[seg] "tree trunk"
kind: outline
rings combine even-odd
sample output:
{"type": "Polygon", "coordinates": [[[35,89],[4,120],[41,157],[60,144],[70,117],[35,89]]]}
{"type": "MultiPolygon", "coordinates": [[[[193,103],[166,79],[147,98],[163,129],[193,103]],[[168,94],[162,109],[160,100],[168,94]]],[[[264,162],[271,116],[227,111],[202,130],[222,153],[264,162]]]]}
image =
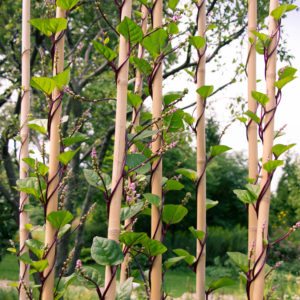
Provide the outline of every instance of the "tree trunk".
{"type": "MultiPolygon", "coordinates": [[[[206,232],[206,170],[206,146],[205,123],[205,99],[203,99],[197,94],[197,122],[198,122],[196,130],[197,134],[197,174],[200,179],[197,186],[197,229],[206,232]]],[[[205,300],[205,276],[206,254],[205,240],[202,244],[197,240],[197,258],[201,255],[196,268],[196,298],[200,300],[205,300]]],[[[199,10],[198,15],[198,36],[205,37],[206,25],[206,0],[198,1],[199,10]]],[[[197,73],[197,89],[206,84],[205,83],[205,47],[200,49],[199,50],[199,59],[197,73]]]]}
{"type": "MultiPolygon", "coordinates": [[[[161,117],[162,113],[162,63],[158,69],[153,80],[152,89],[152,115],[154,120],[161,117]]],[[[156,300],[161,299],[162,289],[162,255],[154,256],[154,259],[151,271],[151,290],[150,296],[151,300],[156,300]]],[[[151,164],[154,171],[152,175],[151,190],[152,194],[159,196],[162,200],[162,160],[160,159],[151,164]]],[[[161,241],[162,235],[162,223],[160,219],[160,208],[152,204],[151,215],[151,235],[153,239],[161,241]]],[[[162,27],[162,19],[163,5],[162,0],[153,0],[154,5],[153,14],[153,29],[162,27]]],[[[154,136],[154,141],[152,144],[152,152],[156,154],[161,147],[162,140],[161,139],[161,133],[154,136]]],[[[153,130],[158,130],[161,126],[161,122],[160,122],[154,126],[153,130]]]]}
{"type": "MultiPolygon", "coordinates": [[[[127,279],[128,275],[127,270],[130,256],[128,252],[125,257],[123,262],[121,266],[120,281],[122,283],[127,279]]],[[[135,94],[141,95],[142,92],[143,80],[141,72],[137,69],[136,73],[135,82],[135,86],[134,90],[135,94]]],[[[136,133],[135,127],[139,125],[140,117],[140,107],[138,107],[133,109],[132,118],[133,125],[131,133],[136,133]]],[[[147,8],[143,4],[141,8],[142,18],[142,22],[141,27],[144,35],[147,31],[147,22],[148,12],[147,8]]],[[[144,50],[141,44],[140,43],[138,50],[138,58],[143,58],[144,54],[144,50]]],[[[126,221],[125,219],[125,225],[127,229],[127,231],[131,231],[132,230],[131,219],[127,219],[126,221]]],[[[135,144],[133,144],[130,149],[130,152],[136,152],[137,148],[135,144]]]]}
{"type": "MultiPolygon", "coordinates": [[[[20,179],[25,179],[28,175],[28,165],[22,159],[29,157],[29,139],[28,116],[30,112],[30,22],[30,0],[23,0],[22,5],[22,98],[21,103],[20,126],[20,130],[21,144],[19,160],[19,171],[20,179]]],[[[28,195],[23,192],[20,193],[19,212],[19,224],[20,246],[20,255],[24,254],[27,250],[25,246],[25,242],[28,238],[28,232],[24,226],[29,223],[28,213],[24,209],[24,205],[28,203],[28,195]]],[[[26,265],[20,260],[19,278],[20,282],[19,299],[23,300],[27,299],[26,292],[23,286],[29,287],[29,265],[26,265]]]]}
{"type": "MultiPolygon", "coordinates": [[[[52,106],[51,112],[52,118],[50,128],[50,138],[49,161],[49,171],[48,180],[49,182],[47,192],[47,204],[46,215],[49,215],[52,211],[57,211],[58,201],[58,195],[59,175],[58,171],[59,169],[59,162],[58,158],[60,153],[60,127],[62,107],[61,100],[61,93],[56,87],[52,95],[52,101],[55,101],[52,106]]],[[[55,269],[56,249],[55,237],[56,229],[46,220],[45,245],[50,249],[47,256],[48,266],[44,272],[45,282],[44,280],[42,291],[42,300],[53,300],[53,293],[55,269]]],[[[60,36],[61,32],[56,34],[56,40],[59,36],[57,43],[56,41],[53,65],[53,75],[56,75],[64,70],[64,41],[65,39],[64,34],[60,36]]],[[[56,18],[65,18],[65,10],[58,7],[56,9],[56,18]]]]}
{"type": "MultiPolygon", "coordinates": [[[[125,157],[125,143],[127,108],[128,75],[129,63],[128,55],[129,47],[129,42],[120,34],[119,51],[119,68],[117,76],[117,103],[116,112],[115,135],[112,182],[112,188],[113,194],[110,205],[108,225],[108,238],[117,241],[119,240],[120,228],[120,216],[123,186],[123,172],[125,157]]],[[[105,282],[105,286],[107,289],[110,281],[112,281],[106,295],[106,300],[111,300],[115,299],[116,291],[116,276],[112,277],[112,270],[111,266],[106,266],[105,282]]],[[[121,21],[126,17],[131,18],[132,0],[125,0],[122,7],[121,14],[121,21]]]]}
{"type": "MultiPolygon", "coordinates": [[[[277,34],[275,34],[268,49],[268,53],[272,53],[268,61],[266,73],[267,94],[269,98],[266,108],[267,114],[266,112],[264,123],[268,125],[263,135],[263,155],[262,162],[263,164],[271,160],[272,160],[272,150],[274,135],[274,112],[273,110],[276,106],[275,94],[276,68],[277,44],[277,34]]],[[[264,295],[264,286],[265,268],[266,250],[264,246],[264,240],[268,240],[268,233],[269,213],[271,193],[269,186],[261,201],[259,208],[257,227],[256,248],[255,253],[257,262],[256,273],[258,275],[254,282],[253,295],[253,299],[258,300],[262,300],[264,295]],[[257,259],[261,256],[261,259],[257,259]]],[[[276,32],[278,24],[272,16],[269,16],[269,36],[272,36],[276,32]]],[[[265,186],[269,178],[267,171],[263,169],[262,171],[261,188],[265,186]]],[[[278,7],[278,0],[270,0],[270,13],[276,8],[278,7]]]]}

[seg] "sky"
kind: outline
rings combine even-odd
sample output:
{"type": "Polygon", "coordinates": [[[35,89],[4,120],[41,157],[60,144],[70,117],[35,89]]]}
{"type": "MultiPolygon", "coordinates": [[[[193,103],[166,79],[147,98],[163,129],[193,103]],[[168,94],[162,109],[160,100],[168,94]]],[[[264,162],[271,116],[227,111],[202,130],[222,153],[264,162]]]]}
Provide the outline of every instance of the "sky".
{"type": "MultiPolygon", "coordinates": [[[[279,138],[276,143],[288,144],[297,143],[293,150],[296,155],[300,153],[300,79],[298,78],[283,89],[283,95],[282,100],[276,114],[275,131],[286,125],[285,130],[285,135],[279,138]]],[[[231,102],[233,97],[241,96],[246,100],[247,92],[247,80],[230,86],[220,92],[208,100],[210,104],[207,115],[215,115],[220,125],[221,131],[229,123],[232,117],[229,111],[228,107],[231,102]]],[[[292,62],[292,66],[299,70],[297,75],[299,76],[300,68],[300,11],[293,11],[288,13],[287,17],[283,19],[284,35],[288,42],[287,47],[292,55],[295,57],[292,62]]],[[[211,64],[207,64],[206,75],[206,85],[213,85],[216,89],[231,78],[233,72],[231,63],[233,58],[241,54],[233,51],[234,47],[227,46],[221,53],[223,58],[221,59],[227,63],[216,72],[212,72],[212,68],[211,64]]],[[[247,143],[245,131],[245,127],[237,120],[233,125],[231,125],[224,135],[221,143],[230,146],[234,151],[243,152],[247,158],[247,143]]],[[[184,99],[182,106],[185,106],[195,101],[195,85],[183,71],[177,77],[166,80],[164,87],[165,91],[183,90],[185,88],[189,88],[189,93],[184,99]]],[[[257,85],[257,90],[264,93],[266,92],[264,77],[263,73],[264,67],[262,55],[257,55],[257,79],[262,79],[257,85]]],[[[278,181],[281,172],[279,170],[275,176],[272,188],[274,190],[278,181]]],[[[247,56],[247,50],[246,47],[242,50],[242,58],[245,63],[247,56]]],[[[278,61],[277,66],[277,70],[286,65],[278,61]]],[[[295,4],[300,6],[300,0],[296,0],[295,4]]],[[[230,46],[240,47],[237,43],[230,46]]],[[[208,45],[207,55],[209,55],[210,50],[208,45]]],[[[247,45],[247,39],[244,44],[247,45]]],[[[193,109],[188,112],[192,113],[193,109]]]]}

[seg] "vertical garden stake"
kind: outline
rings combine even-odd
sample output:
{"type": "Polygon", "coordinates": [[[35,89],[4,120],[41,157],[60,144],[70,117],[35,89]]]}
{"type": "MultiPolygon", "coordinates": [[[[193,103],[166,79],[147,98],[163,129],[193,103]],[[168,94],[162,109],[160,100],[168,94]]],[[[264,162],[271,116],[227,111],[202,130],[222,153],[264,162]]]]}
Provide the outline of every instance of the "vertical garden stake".
{"type": "MultiPolygon", "coordinates": [[[[62,94],[56,87],[52,94],[52,102],[49,121],[51,121],[50,128],[49,159],[49,171],[47,193],[47,206],[46,215],[49,215],[52,211],[57,211],[58,205],[59,168],[60,140],[60,128],[62,108],[62,94]]],[[[56,242],[56,236],[57,230],[51,225],[49,221],[46,221],[45,240],[45,245],[48,250],[47,256],[48,266],[44,271],[44,276],[45,280],[42,289],[42,300],[53,300],[53,294],[55,271],[56,242]]],[[[64,32],[58,32],[55,36],[54,48],[55,47],[53,62],[53,74],[54,76],[64,71],[64,43],[65,37],[64,32]]],[[[56,18],[66,18],[66,12],[61,7],[56,7],[56,18]]]]}
{"type": "MultiPolygon", "coordinates": [[[[197,122],[196,126],[197,138],[197,175],[199,179],[197,183],[197,229],[206,233],[206,171],[205,173],[206,165],[206,146],[205,123],[205,100],[197,93],[197,122]]],[[[199,257],[196,268],[196,296],[198,300],[205,300],[205,273],[206,257],[205,240],[202,244],[197,240],[197,257],[199,257]]],[[[198,7],[197,18],[198,36],[205,37],[206,25],[206,0],[200,0],[197,5],[198,7]]],[[[197,80],[197,89],[205,85],[205,46],[198,50],[199,59],[198,63],[196,76],[197,80]]]]}
{"type": "MultiPolygon", "coordinates": [[[[129,60],[129,43],[124,36],[120,35],[119,48],[119,58],[117,74],[117,103],[116,112],[115,135],[112,179],[112,190],[113,194],[110,205],[108,227],[108,239],[118,241],[120,233],[120,218],[121,204],[123,189],[123,173],[125,157],[125,143],[126,125],[128,78],[129,60]]],[[[116,276],[112,276],[112,266],[106,266],[105,283],[105,287],[108,288],[105,299],[110,300],[114,300],[116,292],[116,276]]],[[[132,2],[131,0],[125,0],[122,4],[121,17],[121,21],[126,17],[131,18],[132,2]]]]}
{"type": "MultiPolygon", "coordinates": [[[[263,135],[263,153],[262,164],[264,164],[272,159],[272,149],[274,137],[274,116],[276,104],[275,95],[276,66],[277,46],[277,33],[278,22],[271,16],[271,12],[278,7],[278,0],[271,0],[270,3],[269,28],[269,36],[272,37],[267,51],[269,56],[266,68],[266,73],[267,95],[269,99],[266,105],[266,113],[264,122],[265,126],[267,125],[263,135]]],[[[254,280],[253,295],[253,300],[262,300],[264,297],[265,261],[266,255],[266,247],[265,242],[268,238],[268,233],[269,213],[271,193],[269,185],[260,203],[259,208],[257,226],[256,248],[255,255],[257,264],[255,270],[256,279],[254,280]]],[[[265,186],[269,177],[268,171],[262,169],[261,187],[265,186]]]]}
{"type": "MultiPolygon", "coordinates": [[[[21,144],[19,160],[19,167],[20,179],[25,179],[28,175],[28,165],[22,160],[28,157],[29,151],[29,137],[28,116],[30,112],[30,22],[30,0],[23,0],[22,3],[22,94],[20,118],[20,130],[21,144]]],[[[28,232],[26,228],[26,224],[29,223],[28,215],[23,206],[28,202],[28,196],[25,192],[20,192],[19,215],[19,224],[20,246],[20,256],[26,251],[25,242],[28,238],[28,232]]],[[[29,265],[26,265],[24,262],[20,261],[19,278],[20,281],[19,286],[19,299],[23,300],[27,299],[25,287],[29,287],[29,265]]]]}
{"type": "MultiPolygon", "coordinates": [[[[249,39],[248,54],[247,68],[248,82],[248,110],[256,114],[257,108],[257,102],[253,99],[252,95],[252,91],[256,91],[256,53],[255,44],[256,38],[252,31],[257,30],[257,0],[248,0],[248,35],[249,39]]],[[[255,183],[257,182],[258,174],[258,155],[257,132],[257,125],[250,117],[247,126],[248,150],[248,177],[255,183]]],[[[256,234],[257,230],[257,216],[256,211],[254,205],[249,204],[248,209],[248,255],[249,259],[253,262],[254,258],[256,234]]],[[[252,294],[253,288],[252,284],[250,294],[252,294]]]]}
{"type": "MultiPolygon", "coordinates": [[[[161,118],[162,112],[162,64],[161,62],[154,77],[152,87],[152,116],[154,120],[161,118]]],[[[150,296],[151,300],[156,300],[161,299],[162,285],[162,255],[157,255],[154,259],[151,271],[151,294],[150,296]]],[[[151,190],[152,194],[156,195],[162,198],[162,160],[160,158],[152,163],[152,170],[154,170],[152,174],[151,190]]],[[[160,209],[153,204],[151,210],[151,235],[153,239],[161,241],[162,233],[162,225],[160,217],[160,209]]],[[[162,17],[163,5],[162,0],[153,0],[153,29],[162,27],[162,17]]],[[[161,137],[159,131],[158,134],[153,137],[152,150],[153,153],[157,153],[161,147],[161,137]]],[[[159,130],[161,126],[161,122],[159,122],[155,125],[153,130],[159,130]]]]}

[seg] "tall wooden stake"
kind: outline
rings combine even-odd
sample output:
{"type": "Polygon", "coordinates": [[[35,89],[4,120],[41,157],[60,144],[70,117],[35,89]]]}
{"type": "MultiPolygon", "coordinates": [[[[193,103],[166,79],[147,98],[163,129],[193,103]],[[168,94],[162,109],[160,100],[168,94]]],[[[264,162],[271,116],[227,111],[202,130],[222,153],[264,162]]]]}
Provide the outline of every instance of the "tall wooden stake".
{"type": "MultiPolygon", "coordinates": [[[[150,296],[151,300],[156,300],[161,299],[162,285],[162,255],[157,255],[154,259],[151,271],[150,281],[151,279],[151,287],[150,296]]],[[[161,118],[162,112],[162,65],[160,65],[155,75],[152,86],[152,113],[153,119],[161,118]]],[[[152,194],[156,195],[162,198],[162,160],[158,160],[153,163],[152,168],[154,171],[152,175],[151,190],[152,194]]],[[[151,235],[153,239],[161,241],[162,233],[162,224],[160,218],[160,209],[152,204],[151,219],[151,235]]],[[[154,9],[153,10],[153,29],[162,27],[162,19],[163,5],[162,0],[153,0],[154,9]]],[[[152,144],[152,150],[155,154],[161,147],[161,138],[160,133],[154,137],[154,141],[152,144]]],[[[160,122],[153,128],[156,130],[162,126],[160,122]]]]}
{"type": "MultiPolygon", "coordinates": [[[[252,31],[257,30],[257,0],[248,0],[248,36],[250,41],[249,42],[248,50],[249,52],[247,69],[248,73],[248,109],[256,115],[257,108],[257,103],[252,97],[251,93],[256,90],[256,55],[255,42],[256,38],[252,31]]],[[[247,129],[248,145],[248,177],[253,180],[257,181],[258,175],[258,156],[257,133],[257,124],[249,118],[249,124],[247,129]]],[[[253,261],[255,258],[254,254],[257,229],[257,215],[255,209],[253,205],[249,205],[248,210],[248,257],[253,261]]],[[[253,288],[253,283],[251,286],[250,295],[252,294],[253,288]]]]}
{"type": "MultiPolygon", "coordinates": [[[[197,118],[198,122],[196,130],[197,134],[197,174],[199,179],[201,175],[201,179],[197,187],[197,229],[206,232],[206,156],[206,146],[205,123],[205,99],[203,99],[197,94],[197,118]]],[[[205,300],[205,276],[206,254],[205,242],[201,245],[199,241],[197,241],[197,256],[198,258],[201,252],[201,256],[196,267],[196,298],[200,300],[205,300]]],[[[198,35],[205,38],[206,24],[206,0],[201,0],[197,2],[199,7],[198,16],[198,35]]],[[[199,60],[197,74],[197,89],[206,84],[205,83],[205,48],[199,49],[199,60]]]]}
{"type": "MultiPolygon", "coordinates": [[[[22,3],[22,95],[20,119],[20,130],[21,144],[19,162],[19,167],[20,179],[25,179],[28,175],[28,165],[22,160],[28,157],[29,153],[29,139],[28,116],[30,112],[30,22],[30,0],[23,0],[22,3]]],[[[25,227],[29,220],[27,212],[24,209],[24,205],[28,203],[28,195],[21,191],[20,196],[19,211],[20,209],[19,218],[20,251],[20,255],[26,252],[25,242],[28,238],[28,232],[25,227]]],[[[24,262],[20,261],[19,279],[20,283],[19,299],[23,300],[27,299],[26,293],[24,286],[29,287],[29,266],[24,264],[24,262]]]]}
{"type": "MultiPolygon", "coordinates": [[[[269,14],[269,35],[274,36],[271,41],[268,51],[271,55],[268,61],[266,73],[267,94],[269,98],[266,108],[267,113],[265,117],[264,124],[269,124],[263,134],[263,155],[262,162],[263,164],[272,159],[272,150],[274,135],[274,121],[273,110],[276,105],[275,94],[276,68],[277,46],[277,34],[275,33],[278,25],[276,20],[269,14]]],[[[255,252],[256,260],[258,260],[256,268],[256,272],[258,275],[254,282],[253,293],[253,300],[263,300],[264,294],[265,265],[266,251],[264,247],[264,240],[267,240],[268,236],[269,213],[271,193],[269,186],[261,201],[259,208],[257,227],[256,248],[255,252]]],[[[266,170],[262,170],[261,188],[265,186],[269,176],[266,170]]],[[[278,0],[270,0],[270,13],[276,8],[278,7],[278,0]]]]}
{"type": "MultiPolygon", "coordinates": [[[[110,204],[108,228],[108,238],[117,241],[119,240],[120,228],[120,216],[123,187],[123,180],[122,175],[124,166],[125,154],[125,144],[126,122],[127,101],[128,79],[129,59],[128,60],[129,42],[120,34],[119,49],[119,62],[118,64],[120,68],[117,75],[117,104],[116,113],[115,134],[114,151],[112,181],[112,190],[114,193],[110,204]]],[[[105,288],[109,286],[105,300],[114,300],[116,293],[116,276],[112,276],[112,270],[111,266],[106,267],[105,282],[105,288]]],[[[121,16],[121,21],[126,17],[131,18],[132,2],[131,0],[125,0],[122,7],[121,16]]]]}
{"type": "MultiPolygon", "coordinates": [[[[135,86],[134,90],[135,94],[141,95],[142,91],[143,81],[142,74],[137,68],[136,73],[135,82],[135,86]]],[[[121,266],[120,281],[122,284],[127,278],[127,270],[130,256],[131,255],[127,254],[126,255],[123,262],[121,266]]],[[[138,107],[133,110],[132,119],[132,125],[133,123],[132,132],[133,134],[136,133],[135,127],[139,125],[140,117],[140,107],[138,107]]],[[[141,27],[144,35],[147,31],[147,24],[148,10],[146,6],[142,5],[141,8],[142,18],[142,22],[141,27]]],[[[139,44],[138,53],[138,58],[143,58],[144,54],[144,49],[141,44],[139,44]]],[[[124,221],[127,229],[125,230],[130,231],[132,230],[131,219],[128,219],[124,221]]],[[[138,150],[135,144],[133,144],[130,149],[130,152],[134,153],[138,150]]]]}
{"type": "MultiPolygon", "coordinates": [[[[47,209],[46,214],[48,215],[52,212],[57,210],[58,203],[59,167],[59,162],[58,158],[60,153],[60,128],[62,108],[61,99],[61,92],[56,88],[52,94],[52,104],[51,115],[53,116],[51,120],[50,133],[49,164],[49,172],[48,179],[49,183],[47,193],[47,209]]],[[[56,245],[55,240],[56,229],[46,220],[45,243],[49,250],[47,257],[48,262],[48,266],[44,271],[44,275],[45,279],[42,290],[42,300],[53,300],[53,294],[55,270],[56,245]]],[[[64,34],[57,33],[55,39],[57,39],[55,46],[55,50],[53,64],[53,74],[54,76],[64,71],[64,40],[65,42],[64,34]]],[[[66,14],[66,11],[57,6],[56,11],[56,18],[65,18],[66,14]]]]}

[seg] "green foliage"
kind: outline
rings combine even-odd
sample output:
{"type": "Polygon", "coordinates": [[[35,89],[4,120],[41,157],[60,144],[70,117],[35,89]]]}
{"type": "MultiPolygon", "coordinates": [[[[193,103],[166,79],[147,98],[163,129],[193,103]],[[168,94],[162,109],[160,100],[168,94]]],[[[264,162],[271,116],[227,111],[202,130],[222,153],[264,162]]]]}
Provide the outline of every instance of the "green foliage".
{"type": "Polygon", "coordinates": [[[75,150],[69,150],[64,152],[59,155],[59,160],[64,166],[65,164],[65,166],[69,164],[69,163],[78,152],[79,152],[80,148],[80,147],[75,150]]]}
{"type": "Polygon", "coordinates": [[[59,210],[61,211],[54,211],[47,215],[47,219],[50,223],[55,229],[60,229],[64,226],[69,223],[73,220],[73,216],[69,211],[63,210],[59,210]]]}
{"type": "Polygon", "coordinates": [[[236,284],[236,281],[232,279],[227,277],[222,277],[224,278],[220,278],[209,283],[207,291],[210,293],[218,289],[225,287],[232,286],[236,284]]]}
{"type": "Polygon", "coordinates": [[[49,36],[50,37],[52,35],[62,31],[66,29],[67,27],[67,20],[64,18],[51,18],[49,19],[31,19],[30,21],[31,25],[38,29],[40,31],[47,36],[49,36]]]}
{"type": "Polygon", "coordinates": [[[173,179],[170,179],[166,181],[165,186],[164,186],[166,191],[172,191],[176,190],[176,191],[180,190],[184,188],[184,185],[182,184],[178,181],[173,179]]]}
{"type": "Polygon", "coordinates": [[[225,145],[214,145],[216,146],[212,146],[210,150],[210,156],[213,157],[217,156],[226,152],[230,150],[231,150],[231,148],[225,145]]]}
{"type": "Polygon", "coordinates": [[[195,182],[197,179],[197,172],[193,170],[184,168],[181,168],[176,170],[176,173],[178,173],[195,182]]]}
{"type": "Polygon", "coordinates": [[[113,265],[117,265],[121,264],[124,258],[123,255],[122,250],[120,246],[116,241],[105,238],[99,237],[94,237],[93,242],[91,249],[91,255],[93,259],[94,259],[96,263],[104,266],[113,265]]]}
{"type": "Polygon", "coordinates": [[[133,287],[133,277],[129,277],[122,283],[120,285],[117,290],[117,293],[116,300],[129,300],[131,299],[131,295],[133,287]]]}
{"type": "Polygon", "coordinates": [[[249,269],[248,256],[242,253],[238,252],[227,252],[228,255],[233,262],[235,264],[245,273],[247,273],[249,269]]]}
{"type": "Polygon", "coordinates": [[[62,8],[68,11],[69,10],[70,10],[76,6],[79,1],[80,0],[57,0],[56,3],[57,6],[62,8]]]}
{"type": "Polygon", "coordinates": [[[266,94],[255,91],[254,92],[253,90],[251,94],[254,99],[255,100],[263,106],[264,106],[269,102],[269,98],[266,94]]]}
{"type": "Polygon", "coordinates": [[[101,54],[104,56],[107,61],[111,62],[117,57],[117,53],[108,47],[102,44],[95,41],[93,41],[94,48],[101,54]]]}
{"type": "Polygon", "coordinates": [[[126,221],[124,220],[129,219],[135,216],[139,213],[141,212],[144,207],[144,203],[142,202],[138,202],[129,206],[122,207],[121,210],[121,221],[126,221]]]}
{"type": "Polygon", "coordinates": [[[278,167],[283,165],[284,163],[284,161],[280,160],[271,160],[263,164],[263,166],[264,170],[265,170],[269,173],[271,173],[277,169],[275,168],[279,168],[278,167]]]}
{"type": "Polygon", "coordinates": [[[168,225],[175,224],[181,222],[182,219],[187,215],[188,211],[184,206],[180,205],[175,205],[169,204],[164,206],[162,216],[162,220],[168,225]]]}
{"type": "MultiPolygon", "coordinates": [[[[204,37],[198,36],[190,36],[189,39],[189,43],[197,49],[201,49],[202,48],[206,45],[206,41],[204,37]]],[[[202,96],[200,93],[199,94],[202,96]]]]}
{"type": "Polygon", "coordinates": [[[123,35],[128,42],[133,45],[138,43],[141,42],[141,41],[143,37],[143,33],[141,27],[139,26],[133,21],[130,18],[126,17],[125,17],[122,21],[117,27],[117,31],[122,35],[123,35]]]}
{"type": "Polygon", "coordinates": [[[145,36],[142,42],[143,47],[148,51],[153,58],[155,58],[165,51],[168,43],[168,36],[167,32],[163,29],[161,28],[156,30],[155,30],[145,36]]]}
{"type": "Polygon", "coordinates": [[[143,197],[151,204],[157,206],[155,207],[159,207],[161,202],[161,200],[159,196],[149,193],[145,193],[144,195],[143,193],[143,197]]]}
{"type": "Polygon", "coordinates": [[[208,98],[213,93],[214,87],[212,86],[201,86],[201,87],[197,89],[197,93],[204,99],[208,98]]]}
{"type": "Polygon", "coordinates": [[[285,13],[293,10],[297,8],[297,5],[291,4],[283,4],[279,6],[271,12],[271,17],[272,15],[274,19],[278,21],[279,20],[282,18],[285,13]]]}

